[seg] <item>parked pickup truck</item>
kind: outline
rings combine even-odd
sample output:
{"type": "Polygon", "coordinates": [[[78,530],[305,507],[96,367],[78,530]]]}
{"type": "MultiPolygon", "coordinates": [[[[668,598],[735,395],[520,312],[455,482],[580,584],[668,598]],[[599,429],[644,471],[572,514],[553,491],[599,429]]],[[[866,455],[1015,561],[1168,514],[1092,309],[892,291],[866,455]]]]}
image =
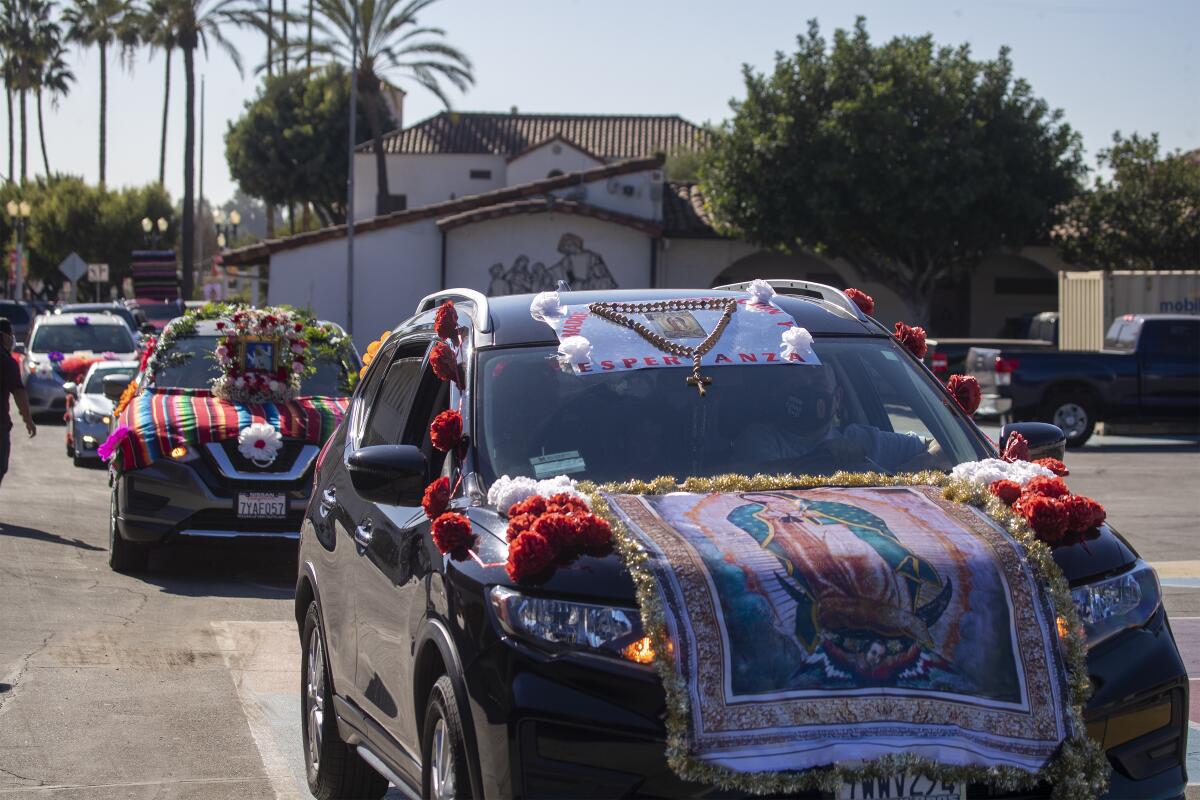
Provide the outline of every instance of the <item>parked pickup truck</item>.
{"type": "Polygon", "coordinates": [[[972,348],[967,357],[968,372],[978,380],[984,397],[979,414],[1054,423],[1066,433],[1068,448],[1081,447],[1092,434],[1096,421],[1151,426],[1165,432],[1196,432],[1200,427],[1200,317],[1183,315],[1129,314],[1115,320],[1106,334],[1104,348],[1097,352],[1020,349],[972,348]]]}

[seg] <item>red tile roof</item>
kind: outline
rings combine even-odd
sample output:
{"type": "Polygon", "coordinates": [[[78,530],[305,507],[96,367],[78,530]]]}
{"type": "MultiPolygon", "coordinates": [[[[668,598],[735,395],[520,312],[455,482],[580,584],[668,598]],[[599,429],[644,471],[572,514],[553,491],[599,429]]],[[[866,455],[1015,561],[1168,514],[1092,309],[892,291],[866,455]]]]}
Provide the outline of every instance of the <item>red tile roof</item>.
{"type": "Polygon", "coordinates": [[[703,196],[698,184],[690,182],[668,182],[664,185],[663,198],[663,218],[664,236],[674,238],[721,238],[721,234],[714,229],[713,222],[704,204],[703,196]]]}
{"type": "Polygon", "coordinates": [[[437,225],[444,231],[478,222],[523,214],[554,213],[587,217],[626,226],[652,236],[662,235],[663,228],[652,220],[617,212],[570,200],[561,199],[551,196],[542,197],[497,204],[445,217],[438,220],[437,225]]]}
{"type": "MultiPolygon", "coordinates": [[[[707,145],[709,136],[706,130],[677,116],[532,114],[463,112],[442,112],[405,129],[384,135],[384,152],[391,154],[491,154],[511,156],[558,135],[606,161],[646,157],[654,154],[699,149],[707,145]]],[[[359,146],[359,152],[374,152],[373,143],[369,142],[359,146]]]]}

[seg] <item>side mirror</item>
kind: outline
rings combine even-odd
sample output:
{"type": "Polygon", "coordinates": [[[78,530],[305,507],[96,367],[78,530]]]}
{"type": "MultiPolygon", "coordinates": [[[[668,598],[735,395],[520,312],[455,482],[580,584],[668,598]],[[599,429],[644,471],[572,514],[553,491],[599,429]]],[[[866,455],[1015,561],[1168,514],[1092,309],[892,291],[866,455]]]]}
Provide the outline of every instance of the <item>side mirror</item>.
{"type": "Polygon", "coordinates": [[[63,389],[65,394],[78,399],[78,384],[72,381],[63,382],[63,389]]]}
{"type": "Polygon", "coordinates": [[[1066,437],[1063,431],[1055,425],[1039,422],[1019,422],[1003,426],[1000,433],[1000,448],[1002,452],[1011,433],[1020,433],[1029,444],[1031,460],[1049,457],[1064,461],[1066,445],[1066,437]]]}
{"type": "Polygon", "coordinates": [[[419,505],[424,492],[428,465],[423,452],[417,447],[410,445],[378,445],[358,449],[350,455],[347,464],[351,482],[357,494],[366,500],[390,505],[413,506],[419,505]]]}
{"type": "Polygon", "coordinates": [[[26,347],[25,343],[19,342],[14,344],[13,353],[22,355],[26,355],[26,347]]]}
{"type": "Polygon", "coordinates": [[[105,396],[114,402],[118,401],[128,385],[131,379],[128,375],[114,374],[103,377],[103,392],[105,396]]]}
{"type": "Polygon", "coordinates": [[[148,335],[152,335],[157,332],[157,328],[152,324],[147,322],[140,325],[139,331],[143,334],[148,335]]]}

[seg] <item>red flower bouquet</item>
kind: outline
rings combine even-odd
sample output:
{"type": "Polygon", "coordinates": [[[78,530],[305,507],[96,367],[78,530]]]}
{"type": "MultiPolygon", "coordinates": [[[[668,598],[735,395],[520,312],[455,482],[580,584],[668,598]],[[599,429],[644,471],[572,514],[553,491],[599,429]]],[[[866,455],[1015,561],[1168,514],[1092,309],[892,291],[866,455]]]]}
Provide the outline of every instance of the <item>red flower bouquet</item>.
{"type": "Polygon", "coordinates": [[[421,504],[426,516],[431,519],[436,519],[446,512],[451,498],[451,488],[449,479],[444,476],[434,481],[427,486],[421,504]]]}
{"type": "Polygon", "coordinates": [[[506,572],[512,580],[519,581],[534,577],[545,571],[553,562],[556,557],[556,551],[544,537],[534,531],[526,531],[514,539],[510,544],[506,572]]]}
{"type": "Polygon", "coordinates": [[[608,521],[589,512],[575,516],[573,520],[576,527],[577,538],[583,548],[594,551],[603,550],[611,545],[612,537],[612,531],[608,521]]]}
{"type": "Polygon", "coordinates": [[[871,296],[860,290],[853,288],[849,288],[845,290],[846,296],[854,302],[863,313],[869,316],[873,316],[875,308],[875,302],[871,296]]]}
{"type": "Polygon", "coordinates": [[[1068,531],[1070,520],[1067,507],[1057,499],[1037,494],[1024,493],[1013,505],[1013,510],[1022,516],[1040,539],[1049,544],[1059,543],[1068,531]]]}
{"type": "Polygon", "coordinates": [[[438,308],[435,318],[435,332],[439,339],[451,341],[457,343],[458,339],[458,317],[454,304],[450,301],[444,301],[438,308]]]}
{"type": "Polygon", "coordinates": [[[947,387],[965,413],[972,416],[979,407],[981,400],[981,390],[976,378],[966,375],[956,375],[951,376],[947,383],[947,387]]]}
{"type": "Polygon", "coordinates": [[[1023,494],[1035,494],[1053,498],[1062,498],[1071,493],[1060,477],[1046,477],[1040,476],[1030,479],[1024,487],[1023,494]]]}
{"type": "Polygon", "coordinates": [[[571,550],[575,547],[577,530],[571,519],[567,515],[560,513],[549,513],[541,516],[533,523],[531,530],[545,539],[557,555],[571,550]]]}
{"type": "Polygon", "coordinates": [[[1074,533],[1084,533],[1102,524],[1106,518],[1106,513],[1104,509],[1099,503],[1088,497],[1078,495],[1074,495],[1069,497],[1063,498],[1062,502],[1067,511],[1069,520],[1069,530],[1074,533]]]}
{"type": "Polygon", "coordinates": [[[1048,469],[1056,475],[1060,477],[1065,477],[1070,475],[1069,470],[1063,462],[1054,458],[1047,457],[1035,460],[1033,463],[1048,469]]]}
{"type": "Polygon", "coordinates": [[[444,452],[448,452],[457,446],[462,439],[463,421],[461,414],[453,409],[442,412],[436,416],[430,425],[430,440],[433,447],[444,452]]]}
{"type": "Polygon", "coordinates": [[[1022,494],[1022,488],[1020,484],[1010,480],[998,480],[992,482],[989,486],[989,490],[1004,503],[1011,506],[1022,494]]]}
{"type": "Polygon", "coordinates": [[[470,547],[474,540],[469,519],[461,514],[450,512],[442,514],[434,520],[432,527],[432,538],[439,551],[457,560],[465,558],[470,547]]]}
{"type": "Polygon", "coordinates": [[[535,516],[539,516],[548,512],[547,499],[539,495],[533,495],[511,505],[508,511],[508,515],[510,519],[524,514],[529,514],[535,516]]]}
{"type": "Polygon", "coordinates": [[[927,353],[926,332],[922,327],[910,326],[899,321],[895,325],[895,336],[911,353],[919,359],[923,359],[927,353]]]}

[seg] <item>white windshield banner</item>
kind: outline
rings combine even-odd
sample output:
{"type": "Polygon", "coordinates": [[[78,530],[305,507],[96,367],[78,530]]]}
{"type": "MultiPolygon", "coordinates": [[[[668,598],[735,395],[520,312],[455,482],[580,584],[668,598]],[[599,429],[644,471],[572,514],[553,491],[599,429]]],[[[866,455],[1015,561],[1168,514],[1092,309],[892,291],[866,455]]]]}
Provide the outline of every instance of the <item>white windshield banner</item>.
{"type": "MultiPolygon", "coordinates": [[[[591,313],[587,305],[562,305],[554,309],[560,313],[541,315],[541,319],[553,328],[560,342],[560,355],[577,375],[666,367],[693,367],[693,357],[665,352],[630,328],[591,313]]],[[[820,361],[811,347],[812,338],[791,316],[773,303],[753,303],[743,298],[730,318],[730,322],[712,349],[701,357],[702,366],[764,365],[779,364],[819,365],[820,361]]],[[[690,348],[698,347],[720,321],[723,310],[681,309],[622,314],[622,316],[642,324],[668,341],[690,348]]]]}

